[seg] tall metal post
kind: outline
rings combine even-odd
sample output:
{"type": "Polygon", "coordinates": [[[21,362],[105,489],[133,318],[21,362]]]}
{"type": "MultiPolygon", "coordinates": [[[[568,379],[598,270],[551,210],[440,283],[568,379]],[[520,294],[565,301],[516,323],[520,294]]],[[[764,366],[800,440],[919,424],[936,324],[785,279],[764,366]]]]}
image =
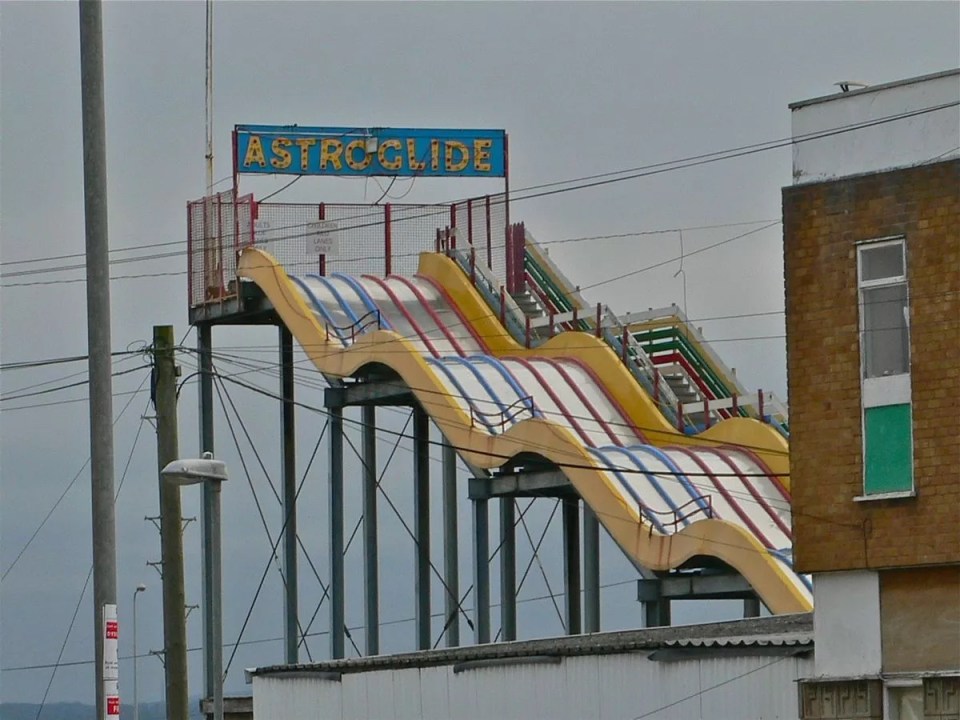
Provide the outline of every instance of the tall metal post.
{"type": "Polygon", "coordinates": [[[475,640],[476,644],[490,643],[490,607],[489,584],[489,519],[487,503],[487,499],[478,499],[474,501],[474,550],[475,640]]]}
{"type": "Polygon", "coordinates": [[[579,515],[579,498],[562,500],[562,522],[564,541],[564,572],[565,602],[567,633],[570,635],[581,634],[581,605],[579,515]]]}
{"type": "Polygon", "coordinates": [[[583,557],[584,611],[584,631],[588,633],[600,631],[600,525],[597,517],[589,507],[584,503],[583,508],[583,557]]]}
{"type": "Polygon", "coordinates": [[[91,463],[91,493],[96,696],[97,718],[105,717],[106,697],[119,697],[116,680],[106,685],[103,662],[103,612],[106,605],[116,605],[117,599],[113,454],[110,290],[104,102],[101,4],[99,0],[80,0],[79,11],[86,256],[86,283],[91,463]]]}
{"type": "Polygon", "coordinates": [[[224,720],[223,675],[222,607],[222,573],[221,569],[222,557],[221,541],[222,537],[221,512],[221,481],[208,481],[203,484],[210,487],[210,554],[211,558],[210,573],[211,578],[210,599],[212,623],[211,634],[213,649],[211,656],[211,674],[214,679],[213,690],[213,720],[224,720]]]}
{"type": "Polygon", "coordinates": [[[749,618],[760,617],[761,610],[759,597],[753,596],[755,597],[747,598],[743,600],[744,609],[743,618],[749,618]]]}
{"type": "Polygon", "coordinates": [[[500,501],[500,518],[501,540],[500,552],[501,568],[501,632],[503,641],[511,641],[516,639],[516,535],[515,531],[516,519],[516,508],[514,499],[510,497],[502,497],[500,501]]]}
{"type": "MultiPolygon", "coordinates": [[[[158,475],[160,518],[165,682],[167,715],[169,720],[189,720],[184,577],[180,487],[164,480],[158,475]]],[[[155,326],[153,330],[154,398],[157,422],[158,473],[169,463],[179,459],[177,404],[177,372],[173,326],[155,326]]]]}
{"type": "Polygon", "coordinates": [[[377,474],[376,439],[376,406],[366,404],[362,409],[363,510],[363,532],[366,650],[367,655],[379,655],[379,575],[378,552],[377,474]]]}
{"type": "Polygon", "coordinates": [[[330,585],[331,601],[331,657],[336,660],[344,657],[345,628],[344,549],[343,444],[344,440],[342,407],[329,407],[330,449],[329,492],[330,563],[331,573],[330,585]]]}
{"type": "Polygon", "coordinates": [[[460,642],[459,587],[459,565],[457,495],[457,460],[455,447],[446,442],[442,449],[443,482],[442,486],[444,553],[444,577],[446,588],[444,608],[446,628],[446,647],[458,647],[460,642]]]}
{"type": "Polygon", "coordinates": [[[299,658],[297,522],[297,491],[294,380],[293,339],[289,330],[284,326],[279,326],[281,393],[282,400],[281,417],[283,504],[284,537],[283,562],[285,583],[284,604],[284,631],[285,659],[288,664],[296,664],[299,658]]]}
{"type": "MultiPolygon", "coordinates": [[[[203,483],[202,488],[201,519],[202,560],[202,606],[204,697],[212,699],[217,683],[213,671],[215,651],[219,649],[214,643],[213,590],[212,570],[215,563],[211,550],[213,546],[211,524],[213,493],[209,483],[203,483]]],[[[210,324],[197,324],[197,344],[199,375],[199,415],[201,456],[204,452],[214,453],[214,418],[212,350],[212,329],[210,324]]]]}
{"type": "Polygon", "coordinates": [[[415,406],[413,427],[414,443],[414,474],[415,496],[414,502],[415,514],[414,532],[416,541],[415,587],[416,599],[416,628],[418,649],[427,650],[431,648],[430,548],[429,475],[429,421],[426,413],[420,406],[415,406]]]}

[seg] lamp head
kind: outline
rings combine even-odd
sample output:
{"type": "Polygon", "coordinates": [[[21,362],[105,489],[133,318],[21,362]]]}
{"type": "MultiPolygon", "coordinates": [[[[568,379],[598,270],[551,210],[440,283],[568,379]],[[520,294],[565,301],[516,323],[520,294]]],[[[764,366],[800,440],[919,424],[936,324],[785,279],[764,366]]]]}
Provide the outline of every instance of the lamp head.
{"type": "Polygon", "coordinates": [[[135,592],[137,593],[146,591],[147,587],[145,584],[141,583],[137,585],[135,592]]]}
{"type": "Polygon", "coordinates": [[[161,471],[161,476],[178,485],[190,485],[208,481],[219,482],[227,481],[228,477],[225,462],[213,459],[212,454],[208,452],[200,459],[182,459],[169,462],[161,471]]]}

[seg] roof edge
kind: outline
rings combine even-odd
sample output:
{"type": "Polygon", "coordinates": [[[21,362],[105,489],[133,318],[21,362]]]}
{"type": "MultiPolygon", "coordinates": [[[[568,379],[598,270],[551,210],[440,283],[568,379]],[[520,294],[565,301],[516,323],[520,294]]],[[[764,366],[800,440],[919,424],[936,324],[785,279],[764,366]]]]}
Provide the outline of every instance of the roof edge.
{"type": "Polygon", "coordinates": [[[807,106],[826,102],[843,98],[847,98],[900,86],[910,85],[960,74],[960,68],[957,68],[934,73],[865,87],[847,92],[840,92],[791,103],[787,106],[791,111],[807,106]]]}

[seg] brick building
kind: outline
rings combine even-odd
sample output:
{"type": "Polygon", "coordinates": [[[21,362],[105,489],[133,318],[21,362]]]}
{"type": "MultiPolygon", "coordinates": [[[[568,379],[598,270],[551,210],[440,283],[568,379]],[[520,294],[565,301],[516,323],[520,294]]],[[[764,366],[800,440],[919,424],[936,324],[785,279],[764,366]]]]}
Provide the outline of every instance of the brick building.
{"type": "Polygon", "coordinates": [[[789,393],[791,417],[791,467],[796,567],[815,576],[815,677],[801,684],[801,718],[960,719],[960,292],[960,70],[956,70],[791,104],[794,142],[794,184],[783,191],[789,393]]]}

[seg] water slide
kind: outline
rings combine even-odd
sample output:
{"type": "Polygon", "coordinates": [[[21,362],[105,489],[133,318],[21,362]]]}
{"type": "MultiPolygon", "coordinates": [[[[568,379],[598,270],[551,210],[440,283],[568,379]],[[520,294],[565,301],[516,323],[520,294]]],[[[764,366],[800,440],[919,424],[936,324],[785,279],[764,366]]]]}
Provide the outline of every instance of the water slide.
{"type": "Polygon", "coordinates": [[[540,456],[560,468],[624,552],[638,565],[654,570],[674,569],[695,556],[717,557],[743,574],[773,613],[809,611],[812,603],[808,580],[790,568],[790,515],[786,443],[761,422],[735,417],[694,436],[677,431],[606,342],[584,332],[564,332],[531,349],[517,343],[459,266],[443,254],[423,254],[415,277],[291,276],[266,252],[251,247],[241,254],[238,274],[257,283],[318,369],[331,376],[350,377],[372,363],[388,367],[402,379],[466,463],[477,468],[495,468],[522,454],[540,456]]]}

